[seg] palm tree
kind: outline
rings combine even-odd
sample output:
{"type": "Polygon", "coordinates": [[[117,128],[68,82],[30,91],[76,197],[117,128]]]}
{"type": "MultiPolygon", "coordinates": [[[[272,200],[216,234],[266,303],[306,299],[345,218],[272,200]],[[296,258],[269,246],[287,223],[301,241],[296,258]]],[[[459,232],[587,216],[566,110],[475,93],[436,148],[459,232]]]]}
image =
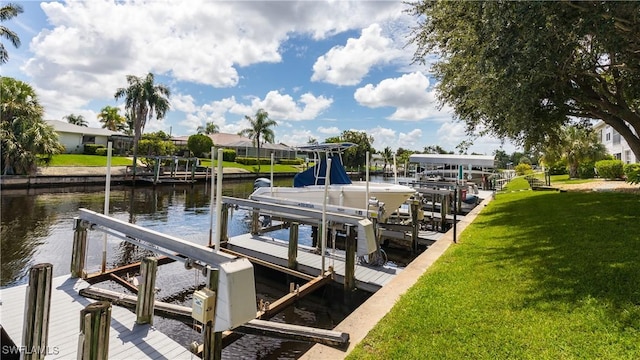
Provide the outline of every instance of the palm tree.
{"type": "Polygon", "coordinates": [[[131,75],[127,75],[127,81],[129,85],[127,88],[118,88],[114,96],[116,100],[123,97],[125,98],[125,107],[131,115],[134,127],[133,177],[135,182],[137,162],[138,143],[147,121],[153,119],[154,113],[157,120],[163,119],[170,107],[169,99],[170,93],[169,88],[161,84],[155,84],[153,73],[148,73],[144,78],[131,75]]]}
{"type": "MultiPolygon", "coordinates": [[[[12,18],[23,12],[22,5],[9,3],[5,5],[0,8],[0,21],[3,22],[12,18]]],[[[21,44],[20,40],[16,33],[4,26],[0,26],[0,38],[6,39],[12,43],[14,47],[18,48],[21,44]]],[[[4,46],[4,44],[0,43],[0,63],[7,63],[9,58],[8,53],[4,46]]]]}
{"type": "Polygon", "coordinates": [[[59,143],[57,134],[52,127],[48,125],[42,120],[43,108],[39,103],[35,92],[28,84],[12,78],[2,77],[0,93],[2,93],[1,102],[0,122],[1,164],[3,174],[32,174],[37,168],[38,156],[44,156],[45,161],[55,154],[64,150],[63,146],[59,143]]]}
{"type": "Polygon", "coordinates": [[[548,145],[544,151],[543,160],[546,164],[550,165],[562,158],[566,160],[569,168],[569,176],[572,178],[578,178],[578,170],[580,163],[587,161],[596,161],[604,158],[606,154],[606,148],[598,141],[597,134],[592,129],[581,126],[571,125],[573,126],[566,126],[561,132],[559,141],[552,142],[553,145],[548,145]]]}
{"type": "Polygon", "coordinates": [[[263,109],[259,109],[256,113],[254,118],[245,115],[245,119],[250,123],[251,127],[243,130],[239,132],[239,135],[250,137],[253,141],[253,145],[257,147],[258,152],[257,156],[258,160],[258,172],[260,172],[260,160],[261,138],[266,142],[270,143],[274,143],[274,133],[271,127],[273,126],[277,126],[277,121],[270,119],[268,113],[263,109]]]}
{"type": "Polygon", "coordinates": [[[391,162],[393,158],[393,153],[390,147],[386,146],[381,154],[384,162],[383,171],[383,176],[386,175],[386,170],[387,164],[391,162]]]}
{"type": "Polygon", "coordinates": [[[66,119],[68,123],[79,126],[88,127],[88,123],[87,122],[82,115],[77,115],[73,113],[62,118],[66,119]]]}
{"type": "Polygon", "coordinates": [[[126,118],[119,114],[119,108],[110,106],[105,106],[100,112],[97,116],[99,120],[104,125],[101,127],[108,129],[112,131],[125,131],[126,127],[126,118]]]}
{"type": "Polygon", "coordinates": [[[197,131],[198,134],[203,134],[203,133],[208,135],[210,134],[219,133],[219,129],[218,125],[217,125],[212,122],[207,122],[205,126],[198,126],[197,131]]]}

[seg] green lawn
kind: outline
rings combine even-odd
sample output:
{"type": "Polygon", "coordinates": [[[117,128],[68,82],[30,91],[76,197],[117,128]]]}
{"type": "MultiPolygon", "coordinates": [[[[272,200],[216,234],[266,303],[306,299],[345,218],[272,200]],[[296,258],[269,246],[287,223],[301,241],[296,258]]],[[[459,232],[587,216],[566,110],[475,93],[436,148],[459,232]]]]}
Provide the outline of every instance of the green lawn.
{"type": "MultiPolygon", "coordinates": [[[[106,166],[107,158],[106,156],[75,154],[59,154],[53,156],[52,160],[49,166],[106,166]]],[[[245,169],[251,172],[257,172],[257,166],[253,165],[244,165],[237,163],[236,162],[223,162],[223,167],[228,168],[240,168],[245,169]]],[[[132,165],[132,159],[124,157],[112,156],[112,166],[123,166],[132,165]]],[[[277,164],[274,167],[274,172],[291,172],[296,173],[300,171],[300,169],[294,166],[277,164]]],[[[266,173],[270,172],[270,165],[262,165],[260,169],[262,173],[266,173]]],[[[211,161],[207,159],[201,159],[201,166],[211,166],[211,161]]],[[[217,166],[217,161],[214,161],[214,166],[217,166]]]]}
{"type": "MultiPolygon", "coordinates": [[[[103,167],[107,165],[107,156],[76,154],[57,154],[59,155],[54,155],[49,165],[50,166],[90,166],[103,167]]],[[[123,166],[132,165],[132,159],[124,157],[118,157],[114,156],[111,160],[111,166],[123,166]]]]}
{"type": "MultiPolygon", "coordinates": [[[[451,247],[418,281],[355,349],[348,359],[635,359],[640,358],[640,217],[640,195],[612,192],[547,192],[519,191],[500,193],[461,235],[460,243],[451,247]]],[[[522,179],[516,179],[512,185],[516,187],[522,179]]]]}

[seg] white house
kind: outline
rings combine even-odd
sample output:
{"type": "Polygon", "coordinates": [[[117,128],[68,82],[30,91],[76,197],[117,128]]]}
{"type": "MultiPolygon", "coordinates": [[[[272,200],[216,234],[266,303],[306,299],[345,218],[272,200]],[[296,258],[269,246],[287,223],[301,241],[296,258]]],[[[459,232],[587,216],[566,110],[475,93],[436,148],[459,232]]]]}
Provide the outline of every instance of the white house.
{"type": "Polygon", "coordinates": [[[57,120],[45,120],[46,123],[54,128],[58,135],[60,143],[65,147],[65,153],[83,153],[85,144],[100,144],[106,146],[109,140],[113,137],[125,137],[125,135],[107,129],[99,128],[93,128],[80,126],[57,120]]]}
{"type": "Polygon", "coordinates": [[[603,121],[599,121],[594,127],[594,129],[598,134],[600,142],[606,147],[607,151],[617,159],[622,161],[626,164],[640,162],[640,159],[636,158],[633,152],[630,148],[626,140],[614,129],[603,121]]]}

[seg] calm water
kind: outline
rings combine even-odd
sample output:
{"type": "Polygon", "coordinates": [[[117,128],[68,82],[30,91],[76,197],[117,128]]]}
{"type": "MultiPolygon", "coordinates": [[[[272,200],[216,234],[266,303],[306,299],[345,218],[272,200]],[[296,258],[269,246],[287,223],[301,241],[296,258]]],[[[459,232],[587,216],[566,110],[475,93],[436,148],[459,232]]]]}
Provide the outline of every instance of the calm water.
{"type": "MultiPolygon", "coordinates": [[[[78,208],[85,208],[101,213],[104,209],[104,187],[83,187],[40,190],[1,190],[1,248],[2,252],[0,288],[26,283],[29,266],[44,262],[53,263],[54,276],[69,274],[73,235],[73,218],[78,215],[78,208]]],[[[154,187],[112,187],[110,199],[110,215],[117,218],[184,239],[203,244],[207,244],[210,224],[210,189],[207,183],[192,186],[184,185],[154,187]]],[[[330,287],[299,301],[271,320],[322,328],[332,328],[366,298],[365,293],[351,306],[343,305],[340,292],[330,287]]],[[[308,343],[280,340],[258,336],[246,335],[223,350],[223,358],[285,359],[298,357],[312,345],[308,343]]],[[[157,295],[158,300],[191,306],[191,293],[205,282],[199,271],[186,271],[181,263],[159,266],[157,284],[160,289],[157,295]]],[[[288,292],[288,283],[282,275],[261,270],[256,273],[256,291],[259,299],[273,301],[288,292]]],[[[107,237],[107,268],[120,266],[150,255],[147,251],[133,248],[118,238],[107,237]]],[[[202,335],[179,322],[155,317],[154,325],[185,346],[194,341],[202,342],[202,335]]],[[[101,263],[104,233],[89,231],[88,237],[87,271],[98,271],[101,263]]],[[[234,213],[229,224],[229,237],[249,232],[248,212],[239,208],[234,213]]],[[[224,182],[223,191],[224,196],[246,197],[252,192],[252,181],[224,182]]],[[[300,243],[311,245],[310,228],[301,226],[300,243]]],[[[119,284],[105,282],[98,286],[126,292],[119,284]]],[[[291,186],[292,179],[275,180],[278,186],[291,186]]],[[[288,229],[279,237],[287,239],[288,229]]]]}

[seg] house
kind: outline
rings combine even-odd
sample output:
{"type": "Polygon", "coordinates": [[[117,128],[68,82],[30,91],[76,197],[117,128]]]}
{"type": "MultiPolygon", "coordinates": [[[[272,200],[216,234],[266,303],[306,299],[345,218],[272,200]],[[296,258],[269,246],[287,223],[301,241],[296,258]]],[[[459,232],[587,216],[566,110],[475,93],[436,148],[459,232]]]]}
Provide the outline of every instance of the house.
{"type": "Polygon", "coordinates": [[[594,125],[594,129],[598,135],[600,141],[606,148],[609,153],[614,156],[615,159],[621,160],[626,164],[640,162],[640,159],[636,158],[625,139],[614,129],[603,121],[600,121],[594,125]]]}
{"type": "MultiPolygon", "coordinates": [[[[216,133],[207,135],[212,139],[215,147],[226,148],[236,150],[236,157],[257,157],[257,147],[255,147],[252,140],[241,135],[225,133],[216,133]]],[[[293,148],[283,144],[279,144],[263,143],[260,148],[260,158],[269,158],[271,153],[274,153],[274,157],[276,160],[281,159],[295,159],[297,155],[297,151],[293,148]]],[[[186,146],[189,136],[173,137],[172,140],[177,146],[186,146]]]]}
{"type": "Polygon", "coordinates": [[[45,120],[46,123],[54,128],[58,135],[60,143],[65,147],[64,153],[83,153],[85,144],[97,144],[107,146],[108,141],[113,141],[113,149],[122,150],[130,148],[132,143],[131,137],[107,129],[99,128],[93,128],[80,126],[57,120],[45,120]]]}

